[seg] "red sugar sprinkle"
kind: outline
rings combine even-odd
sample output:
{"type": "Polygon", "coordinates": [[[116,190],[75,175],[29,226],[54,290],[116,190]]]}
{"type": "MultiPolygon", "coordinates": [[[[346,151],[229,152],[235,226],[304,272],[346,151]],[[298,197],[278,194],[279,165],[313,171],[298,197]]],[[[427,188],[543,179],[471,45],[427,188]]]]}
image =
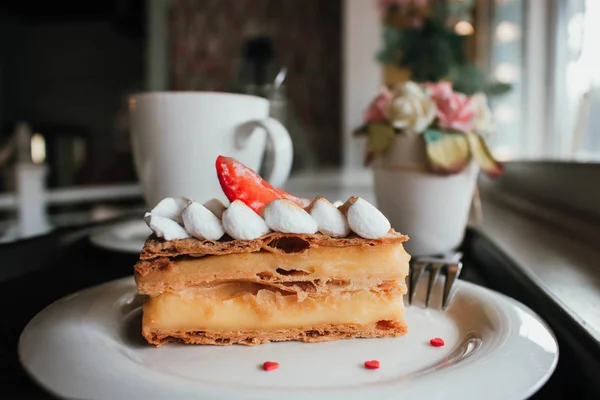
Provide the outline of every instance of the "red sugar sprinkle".
{"type": "Polygon", "coordinates": [[[365,361],[364,364],[365,368],[370,369],[378,369],[380,366],[380,362],[377,360],[368,360],[370,361],[365,361]]]}
{"type": "Polygon", "coordinates": [[[270,371],[275,370],[279,368],[279,363],[270,361],[268,361],[263,363],[263,368],[265,371],[270,371]]]}
{"type": "Polygon", "coordinates": [[[430,345],[435,347],[439,347],[444,346],[445,343],[443,339],[438,337],[437,337],[430,340],[430,345]]]}

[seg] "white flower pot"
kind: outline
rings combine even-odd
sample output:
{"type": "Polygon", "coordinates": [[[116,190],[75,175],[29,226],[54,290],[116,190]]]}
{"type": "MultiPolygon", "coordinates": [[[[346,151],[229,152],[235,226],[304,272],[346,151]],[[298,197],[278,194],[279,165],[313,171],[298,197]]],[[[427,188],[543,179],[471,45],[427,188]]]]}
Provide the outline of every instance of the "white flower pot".
{"type": "Polygon", "coordinates": [[[457,248],[463,240],[479,168],[473,161],[462,173],[445,176],[436,175],[427,171],[424,145],[419,136],[412,134],[401,134],[396,136],[392,148],[383,156],[376,159],[373,166],[376,201],[378,208],[387,216],[395,230],[408,235],[410,239],[405,245],[406,250],[413,256],[432,255],[446,252],[457,248]]]}

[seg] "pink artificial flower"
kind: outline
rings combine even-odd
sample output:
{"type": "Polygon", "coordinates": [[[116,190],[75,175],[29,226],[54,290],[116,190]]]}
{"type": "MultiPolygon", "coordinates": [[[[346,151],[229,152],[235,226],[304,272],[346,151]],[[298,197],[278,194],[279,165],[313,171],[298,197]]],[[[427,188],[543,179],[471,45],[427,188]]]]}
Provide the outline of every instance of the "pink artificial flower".
{"type": "Polygon", "coordinates": [[[365,124],[385,121],[387,118],[387,110],[392,97],[392,94],[386,86],[382,86],[379,93],[371,103],[367,109],[365,113],[365,124]]]}
{"type": "Polygon", "coordinates": [[[442,81],[435,83],[426,83],[425,86],[430,92],[432,98],[436,105],[437,110],[436,115],[438,119],[438,124],[441,129],[448,130],[453,130],[463,132],[467,132],[471,130],[473,126],[475,114],[475,104],[471,97],[459,92],[454,92],[451,83],[446,81],[442,81]]]}

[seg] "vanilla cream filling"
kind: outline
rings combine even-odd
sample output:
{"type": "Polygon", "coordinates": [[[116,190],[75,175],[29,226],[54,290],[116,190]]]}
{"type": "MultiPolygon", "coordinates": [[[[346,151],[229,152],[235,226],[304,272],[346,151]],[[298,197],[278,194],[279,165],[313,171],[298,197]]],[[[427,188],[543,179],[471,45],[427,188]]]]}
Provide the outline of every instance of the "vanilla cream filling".
{"type": "Polygon", "coordinates": [[[199,330],[208,331],[241,331],[248,330],[269,331],[281,329],[310,329],[311,326],[325,324],[349,324],[368,325],[383,320],[403,320],[404,314],[403,296],[371,292],[366,290],[346,293],[339,295],[314,298],[309,297],[300,303],[295,295],[286,295],[266,289],[230,293],[226,290],[214,296],[206,296],[206,291],[191,289],[180,293],[164,293],[149,299],[144,306],[143,323],[145,329],[153,330],[157,329],[179,331],[199,330]]]}

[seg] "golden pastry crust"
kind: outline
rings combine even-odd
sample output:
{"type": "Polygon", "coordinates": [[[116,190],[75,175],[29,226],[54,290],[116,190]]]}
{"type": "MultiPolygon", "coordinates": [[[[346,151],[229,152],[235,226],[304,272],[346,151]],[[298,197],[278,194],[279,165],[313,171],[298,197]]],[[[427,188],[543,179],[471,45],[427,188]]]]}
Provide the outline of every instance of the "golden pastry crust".
{"type": "Polygon", "coordinates": [[[197,255],[224,255],[238,253],[248,253],[262,250],[277,253],[296,253],[303,252],[312,247],[328,246],[333,247],[368,246],[374,246],[387,243],[400,243],[408,241],[409,237],[391,229],[386,236],[378,239],[365,239],[356,235],[352,234],[345,238],[333,238],[319,233],[315,234],[294,234],[274,232],[250,241],[232,239],[227,237],[218,241],[202,240],[194,238],[166,241],[151,235],[146,241],[140,255],[140,260],[148,260],[160,257],[173,257],[192,254],[197,255]]]}
{"type": "Polygon", "coordinates": [[[177,331],[154,329],[144,326],[142,330],[143,336],[149,343],[159,347],[170,342],[176,342],[188,344],[219,345],[223,346],[237,344],[251,346],[280,341],[297,341],[310,343],[323,342],[344,339],[396,337],[406,334],[408,329],[405,323],[401,321],[384,320],[368,325],[344,324],[324,324],[311,326],[298,329],[288,329],[273,331],[220,331],[216,332],[202,331],[177,331]]]}

